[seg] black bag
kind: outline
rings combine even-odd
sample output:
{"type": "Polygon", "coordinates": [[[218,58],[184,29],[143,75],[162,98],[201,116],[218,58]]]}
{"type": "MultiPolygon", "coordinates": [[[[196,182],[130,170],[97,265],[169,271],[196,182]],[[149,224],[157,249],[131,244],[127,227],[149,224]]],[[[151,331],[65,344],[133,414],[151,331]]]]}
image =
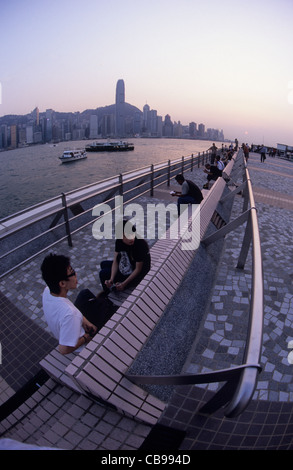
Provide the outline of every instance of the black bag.
{"type": "Polygon", "coordinates": [[[88,289],[83,289],[78,295],[74,305],[79,309],[86,319],[96,326],[99,331],[117,310],[118,306],[114,305],[107,297],[104,292],[102,292],[96,296],[88,289]]]}

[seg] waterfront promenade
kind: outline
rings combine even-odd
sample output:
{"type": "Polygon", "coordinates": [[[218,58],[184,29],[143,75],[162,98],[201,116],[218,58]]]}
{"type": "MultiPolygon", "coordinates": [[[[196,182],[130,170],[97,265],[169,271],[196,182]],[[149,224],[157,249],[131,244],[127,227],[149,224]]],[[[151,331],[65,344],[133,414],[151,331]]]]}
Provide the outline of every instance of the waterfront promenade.
{"type": "MultiPolygon", "coordinates": [[[[293,255],[292,250],[293,162],[269,157],[261,164],[259,155],[251,154],[248,163],[257,209],[263,257],[265,300],[265,313],[262,364],[263,369],[252,401],[246,411],[236,419],[224,418],[221,410],[209,417],[195,412],[217,385],[187,386],[176,387],[158,426],[152,427],[122,415],[56,383],[51,379],[44,385],[24,404],[0,423],[0,436],[35,445],[69,449],[125,450],[150,449],[178,449],[182,450],[209,449],[292,449],[293,430],[292,411],[293,396],[292,365],[287,361],[288,351],[287,344],[293,337],[293,255]]],[[[251,257],[249,256],[243,272],[235,268],[245,227],[241,226],[226,236],[224,250],[219,264],[215,283],[210,296],[210,303],[198,328],[196,338],[185,363],[183,372],[196,373],[240,364],[245,343],[251,273],[251,257]]],[[[0,281],[1,332],[2,356],[0,391],[0,404],[4,404],[12,396],[39,370],[38,362],[56,343],[48,332],[41,308],[41,295],[44,285],[40,273],[41,256],[0,281]]],[[[115,241],[95,241],[89,228],[75,235],[71,249],[64,242],[55,251],[68,253],[78,274],[79,288],[87,287],[96,292],[100,290],[98,276],[100,260],[111,258],[115,241]]],[[[166,187],[155,191],[153,202],[165,201],[174,202],[166,187]]],[[[187,175],[201,187],[206,180],[201,168],[187,175]]],[[[241,196],[235,196],[231,219],[237,215],[242,201],[241,196]]],[[[150,199],[144,197],[136,200],[144,204],[150,199]]],[[[178,311],[184,312],[184,306],[178,305],[178,311]]]]}

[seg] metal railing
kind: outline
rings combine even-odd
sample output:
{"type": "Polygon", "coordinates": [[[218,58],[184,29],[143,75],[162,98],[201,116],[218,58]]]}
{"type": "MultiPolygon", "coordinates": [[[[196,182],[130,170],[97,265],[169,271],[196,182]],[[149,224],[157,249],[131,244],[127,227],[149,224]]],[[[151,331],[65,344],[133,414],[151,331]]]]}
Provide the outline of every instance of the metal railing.
{"type": "Polygon", "coordinates": [[[75,234],[97,220],[92,213],[93,207],[103,202],[114,208],[115,196],[123,196],[124,205],[136,198],[148,194],[153,197],[155,188],[164,184],[170,185],[170,181],[178,173],[189,171],[201,166],[210,161],[211,152],[207,151],[194,155],[186,156],[172,161],[168,160],[159,164],[147,166],[133,171],[127,172],[81,188],[75,191],[68,192],[19,212],[0,221],[0,239],[1,243],[0,264],[0,278],[6,275],[45,251],[52,248],[60,242],[67,240],[69,246],[73,246],[73,239],[75,234]]]}
{"type": "MultiPolygon", "coordinates": [[[[12,246],[0,255],[1,270],[0,277],[4,276],[41,253],[51,248],[61,241],[66,240],[71,247],[75,233],[96,221],[92,214],[93,207],[101,202],[114,205],[116,195],[123,196],[125,204],[137,197],[146,194],[153,195],[154,189],[164,184],[170,185],[171,179],[178,173],[184,173],[202,165],[210,160],[210,153],[195,156],[193,155],[172,161],[146,167],[114,177],[94,185],[90,185],[65,194],[15,215],[20,216],[22,226],[3,233],[0,244],[10,239],[12,240],[12,246]],[[7,269],[2,269],[4,259],[11,259],[11,266],[7,269]],[[14,237],[19,238],[19,243],[15,244],[14,237]],[[35,211],[35,216],[29,215],[35,211]],[[27,233],[27,239],[23,236],[27,233]]],[[[215,383],[224,382],[222,387],[200,411],[204,413],[211,413],[225,405],[225,416],[233,417],[242,413],[248,405],[253,395],[261,368],[260,363],[263,317],[263,279],[261,251],[257,215],[250,178],[244,160],[239,158],[235,161],[232,178],[236,180],[235,172],[243,175],[243,182],[233,191],[222,198],[221,203],[241,192],[244,196],[243,211],[241,215],[201,241],[203,245],[207,246],[236,228],[246,222],[246,227],[237,267],[243,269],[251,244],[252,246],[252,277],[249,322],[245,352],[241,365],[225,369],[198,374],[186,374],[167,376],[138,376],[126,374],[127,378],[138,384],[177,385],[215,383]]],[[[13,217],[4,219],[0,223],[13,221],[13,217]]]]}
{"type": "Polygon", "coordinates": [[[195,374],[165,375],[147,376],[126,374],[127,378],[136,384],[155,385],[187,385],[226,382],[199,411],[208,414],[212,413],[224,406],[224,413],[226,417],[234,417],[239,415],[246,409],[252,398],[257,384],[258,375],[262,369],[260,363],[263,328],[263,280],[262,259],[257,214],[250,177],[244,159],[238,168],[243,172],[244,182],[228,195],[223,197],[221,201],[223,203],[240,192],[244,195],[243,213],[234,220],[202,240],[202,244],[207,246],[230,232],[246,221],[246,228],[239,258],[237,268],[244,268],[245,263],[250,246],[252,243],[252,276],[249,321],[246,344],[242,364],[234,367],[203,373],[195,374]]]}

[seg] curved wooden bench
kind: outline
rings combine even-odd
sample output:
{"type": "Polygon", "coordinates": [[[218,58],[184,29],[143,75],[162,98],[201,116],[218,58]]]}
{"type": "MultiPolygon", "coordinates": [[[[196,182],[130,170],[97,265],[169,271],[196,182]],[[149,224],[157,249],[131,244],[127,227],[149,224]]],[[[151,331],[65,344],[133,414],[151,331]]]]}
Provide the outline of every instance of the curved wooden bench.
{"type": "MultiPolygon", "coordinates": [[[[200,205],[200,211],[196,211],[181,231],[182,238],[174,239],[168,237],[158,240],[151,249],[152,266],[149,272],[141,282],[123,302],[114,315],[83,350],[73,358],[69,358],[64,368],[64,360],[58,371],[58,380],[67,380],[67,385],[71,386],[82,393],[90,395],[113,406],[121,412],[151,424],[155,424],[161,416],[166,404],[130,381],[124,376],[156,327],[165,310],[175,293],[189,267],[198,247],[199,242],[203,239],[227,184],[224,178],[218,178],[200,205]],[[200,216],[200,232],[197,244],[189,249],[182,249],[183,240],[200,216]]],[[[54,356],[54,367],[56,367],[56,351],[48,355],[40,364],[54,377],[52,362],[54,356]]],[[[230,176],[235,160],[233,159],[227,166],[225,170],[226,175],[230,176]]]]}

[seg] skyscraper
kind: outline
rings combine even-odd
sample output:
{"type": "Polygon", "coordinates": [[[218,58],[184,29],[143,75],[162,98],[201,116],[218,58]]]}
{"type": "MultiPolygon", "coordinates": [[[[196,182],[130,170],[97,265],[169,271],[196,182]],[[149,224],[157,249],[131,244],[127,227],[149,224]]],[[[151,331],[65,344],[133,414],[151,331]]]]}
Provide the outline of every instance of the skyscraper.
{"type": "Polygon", "coordinates": [[[149,112],[150,114],[150,106],[147,104],[145,104],[143,108],[143,132],[147,133],[148,129],[149,131],[150,125],[149,126],[150,117],[149,112]]]}
{"type": "Polygon", "coordinates": [[[125,91],[124,80],[121,79],[117,81],[116,92],[116,100],[115,105],[116,103],[115,124],[115,132],[116,136],[121,137],[125,136],[125,91]]]}
{"type": "Polygon", "coordinates": [[[46,136],[45,139],[46,142],[50,142],[52,140],[53,132],[53,110],[51,109],[46,109],[46,119],[45,136],[46,136]]]}
{"type": "Polygon", "coordinates": [[[91,115],[90,118],[90,130],[89,137],[92,138],[97,138],[98,136],[98,116],[96,115],[91,115]]]}

